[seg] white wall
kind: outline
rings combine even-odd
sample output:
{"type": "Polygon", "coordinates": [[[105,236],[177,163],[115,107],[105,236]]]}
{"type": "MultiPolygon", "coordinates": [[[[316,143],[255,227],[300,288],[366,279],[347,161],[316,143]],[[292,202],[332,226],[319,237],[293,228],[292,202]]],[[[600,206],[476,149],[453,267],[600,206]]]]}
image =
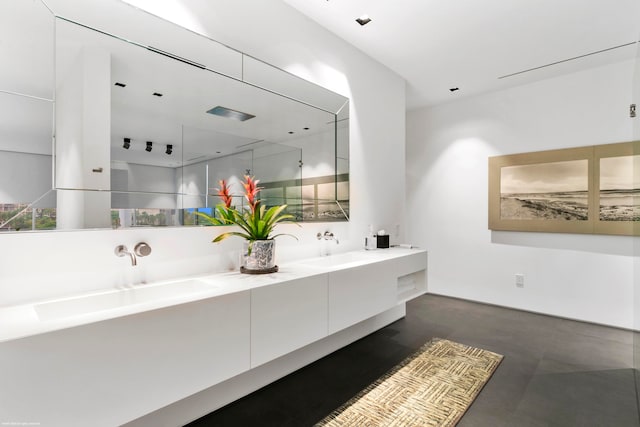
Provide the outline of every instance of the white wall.
{"type": "MultiPolygon", "coordinates": [[[[332,230],[340,240],[340,250],[360,247],[368,224],[391,229],[396,224],[404,231],[404,188],[405,88],[403,79],[321,28],[279,0],[228,0],[215,2],[193,1],[178,3],[200,20],[207,35],[273,64],[286,69],[351,98],[351,219],[350,223],[304,224],[302,228],[284,226],[282,232],[291,232],[300,237],[299,241],[284,237],[278,240],[278,261],[319,254],[319,244],[315,237],[318,231],[332,230]]],[[[152,280],[219,271],[233,266],[241,242],[233,240],[217,245],[209,243],[218,231],[210,229],[143,229],[4,234],[0,236],[0,306],[72,293],[152,280]],[[155,252],[142,260],[135,269],[112,253],[116,244],[125,244],[132,248],[140,240],[148,241],[155,252]]],[[[67,7],[64,15],[82,21],[101,22],[105,31],[119,22],[109,14],[114,0],[93,0],[85,2],[57,0],[48,2],[54,10],[61,5],[67,7]]]]}
{"type": "Polygon", "coordinates": [[[407,202],[409,233],[413,242],[429,249],[429,291],[435,293],[622,327],[633,327],[633,237],[617,236],[507,232],[492,232],[487,228],[488,156],[628,141],[633,137],[632,124],[627,112],[631,99],[633,62],[623,62],[507,90],[461,100],[436,107],[409,112],[407,116],[407,202]],[[515,288],[515,273],[525,274],[525,288],[515,288]]]}

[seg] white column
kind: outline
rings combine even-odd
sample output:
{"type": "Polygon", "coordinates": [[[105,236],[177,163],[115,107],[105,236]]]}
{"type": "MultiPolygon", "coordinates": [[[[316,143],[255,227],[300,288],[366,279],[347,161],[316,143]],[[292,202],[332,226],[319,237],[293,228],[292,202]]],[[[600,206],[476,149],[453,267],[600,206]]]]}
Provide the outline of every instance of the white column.
{"type": "Polygon", "coordinates": [[[58,201],[57,224],[59,229],[100,228],[111,226],[110,215],[111,198],[110,193],[95,190],[110,190],[110,138],[111,116],[111,75],[110,52],[96,48],[82,48],[72,64],[59,64],[56,97],[56,187],[66,189],[81,189],[93,191],[58,190],[58,201]]]}

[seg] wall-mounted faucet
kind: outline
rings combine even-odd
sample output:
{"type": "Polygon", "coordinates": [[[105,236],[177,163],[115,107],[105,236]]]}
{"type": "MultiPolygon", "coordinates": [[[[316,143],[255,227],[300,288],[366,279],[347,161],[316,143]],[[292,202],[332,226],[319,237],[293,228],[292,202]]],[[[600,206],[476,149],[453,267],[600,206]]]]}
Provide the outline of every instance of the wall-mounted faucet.
{"type": "Polygon", "coordinates": [[[130,257],[132,266],[136,266],[137,265],[137,261],[136,256],[134,253],[129,251],[125,245],[117,245],[115,249],[115,255],[119,257],[124,257],[128,255],[130,257]]]}
{"type": "Polygon", "coordinates": [[[142,257],[148,256],[151,252],[151,248],[148,244],[144,242],[139,242],[134,248],[133,252],[129,251],[125,245],[117,245],[114,251],[116,256],[121,257],[129,256],[131,261],[132,267],[137,265],[137,256],[142,257]]]}
{"type": "Polygon", "coordinates": [[[317,234],[317,239],[320,240],[324,239],[325,240],[333,240],[337,243],[335,244],[339,244],[339,240],[335,237],[333,233],[329,231],[325,231],[325,233],[323,234],[319,232],[317,234]]]}

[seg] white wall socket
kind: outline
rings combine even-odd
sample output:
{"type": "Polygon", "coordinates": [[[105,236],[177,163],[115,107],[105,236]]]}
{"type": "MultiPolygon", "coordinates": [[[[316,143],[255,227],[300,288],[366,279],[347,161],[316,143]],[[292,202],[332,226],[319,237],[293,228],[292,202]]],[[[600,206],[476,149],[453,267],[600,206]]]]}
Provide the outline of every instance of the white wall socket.
{"type": "Polygon", "coordinates": [[[516,274],[515,277],[515,281],[516,287],[523,288],[524,286],[524,274],[516,274]]]}

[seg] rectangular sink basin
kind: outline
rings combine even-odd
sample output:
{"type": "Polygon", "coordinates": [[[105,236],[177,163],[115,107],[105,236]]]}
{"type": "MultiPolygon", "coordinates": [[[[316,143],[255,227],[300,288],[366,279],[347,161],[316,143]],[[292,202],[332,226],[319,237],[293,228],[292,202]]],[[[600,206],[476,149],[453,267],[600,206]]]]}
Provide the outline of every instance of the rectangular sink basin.
{"type": "Polygon", "coordinates": [[[299,264],[307,266],[320,267],[334,267],[369,260],[373,258],[372,256],[368,256],[368,254],[362,253],[347,252],[347,253],[332,255],[323,257],[300,261],[299,264]]]}
{"type": "Polygon", "coordinates": [[[134,288],[109,291],[37,304],[35,310],[40,320],[52,320],[86,314],[154,301],[170,299],[175,297],[203,292],[218,288],[220,286],[204,281],[196,279],[155,285],[140,285],[134,288]]]}

